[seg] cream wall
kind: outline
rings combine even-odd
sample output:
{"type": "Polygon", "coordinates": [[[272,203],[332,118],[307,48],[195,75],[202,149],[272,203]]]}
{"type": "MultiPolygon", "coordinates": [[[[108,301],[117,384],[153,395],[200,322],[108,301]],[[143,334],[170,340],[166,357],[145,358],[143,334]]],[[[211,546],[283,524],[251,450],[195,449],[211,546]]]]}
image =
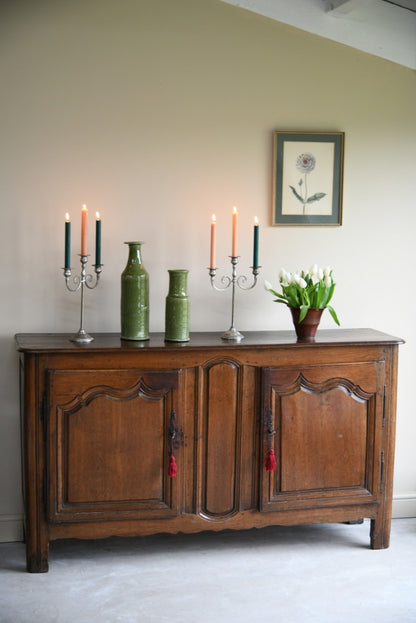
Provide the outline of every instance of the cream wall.
{"type": "MultiPolygon", "coordinates": [[[[411,70],[214,0],[74,0],[70,2],[37,0],[15,3],[8,0],[0,4],[0,133],[1,285],[0,540],[21,537],[20,455],[17,357],[12,336],[17,332],[70,332],[78,329],[79,297],[66,291],[60,268],[63,264],[63,212],[72,212],[75,248],[81,203],[87,203],[92,214],[98,209],[102,213],[104,273],[98,290],[86,293],[86,322],[88,331],[119,331],[120,274],[126,262],[125,240],[144,239],[144,260],[151,278],[151,331],[163,331],[168,268],[190,268],[191,329],[220,331],[229,327],[230,296],[212,292],[207,275],[210,215],[215,211],[218,219],[218,266],[229,270],[231,206],[239,206],[241,271],[251,264],[252,220],[255,213],[261,222],[260,257],[263,277],[273,282],[281,266],[291,269],[316,263],[332,264],[338,283],[334,304],[344,327],[372,327],[405,338],[400,354],[394,515],[416,515],[416,480],[413,369],[416,352],[414,283],[416,214],[414,185],[415,141],[415,78],[411,70]],[[313,131],[340,130],[345,132],[344,224],[335,228],[270,227],[272,131],[276,129],[313,131]]],[[[290,329],[288,310],[275,304],[260,285],[253,292],[237,293],[237,326],[241,329],[290,329]]],[[[328,313],[322,327],[333,327],[328,313]]]]}

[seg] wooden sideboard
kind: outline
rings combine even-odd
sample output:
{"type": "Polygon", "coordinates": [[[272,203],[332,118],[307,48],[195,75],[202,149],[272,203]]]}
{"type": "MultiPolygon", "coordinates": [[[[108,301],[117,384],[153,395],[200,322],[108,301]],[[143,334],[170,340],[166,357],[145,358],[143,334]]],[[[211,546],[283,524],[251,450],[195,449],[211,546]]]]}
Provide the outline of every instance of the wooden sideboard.
{"type": "Polygon", "coordinates": [[[62,538],[101,538],[113,535],[146,535],[158,533],[187,533],[318,522],[343,522],[371,518],[371,548],[377,549],[389,546],[392,493],[398,346],[403,340],[369,329],[348,330],[319,330],[315,342],[297,342],[294,332],[249,332],[241,343],[222,341],[217,333],[197,333],[186,343],[165,343],[163,334],[152,334],[148,342],[122,342],[117,334],[100,334],[88,345],[73,344],[66,335],[21,334],[16,336],[21,368],[21,398],[27,568],[31,573],[48,571],[49,541],[62,538]],[[276,468],[268,472],[265,462],[273,450],[276,468]],[[176,475],[168,470],[174,456],[176,475]]]}

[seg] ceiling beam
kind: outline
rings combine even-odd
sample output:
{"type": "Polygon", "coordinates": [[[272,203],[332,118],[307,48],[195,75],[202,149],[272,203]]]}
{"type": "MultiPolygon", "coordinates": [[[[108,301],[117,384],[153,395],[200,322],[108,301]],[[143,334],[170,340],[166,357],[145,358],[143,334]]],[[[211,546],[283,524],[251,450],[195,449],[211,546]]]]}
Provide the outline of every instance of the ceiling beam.
{"type": "MultiPolygon", "coordinates": [[[[241,10],[247,10],[343,44],[394,62],[415,70],[416,66],[416,13],[399,7],[385,0],[347,0],[343,0],[337,9],[329,10],[329,5],[341,0],[269,0],[220,0],[224,3],[233,5],[241,10]],[[349,13],[341,13],[342,8],[349,9],[349,13]]],[[[416,2],[416,0],[406,0],[406,2],[416,2]]]]}
{"type": "Polygon", "coordinates": [[[361,7],[371,0],[325,0],[326,11],[330,11],[334,14],[346,14],[358,7],[361,7]]]}

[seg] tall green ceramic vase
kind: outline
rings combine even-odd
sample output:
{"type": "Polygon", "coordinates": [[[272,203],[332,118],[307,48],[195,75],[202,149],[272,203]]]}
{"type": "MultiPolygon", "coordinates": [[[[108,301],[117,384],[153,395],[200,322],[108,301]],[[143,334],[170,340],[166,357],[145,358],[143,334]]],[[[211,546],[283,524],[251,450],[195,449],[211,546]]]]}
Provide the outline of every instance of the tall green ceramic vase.
{"type": "Polygon", "coordinates": [[[121,276],[121,339],[130,340],[145,340],[149,339],[149,276],[142,263],[141,250],[142,242],[125,242],[129,247],[129,254],[127,264],[121,276]]]}
{"type": "Polygon", "coordinates": [[[165,319],[165,340],[168,341],[182,342],[189,341],[190,307],[189,297],[187,291],[187,279],[189,271],[185,269],[179,269],[175,270],[168,270],[169,274],[169,290],[166,298],[165,319]]]}

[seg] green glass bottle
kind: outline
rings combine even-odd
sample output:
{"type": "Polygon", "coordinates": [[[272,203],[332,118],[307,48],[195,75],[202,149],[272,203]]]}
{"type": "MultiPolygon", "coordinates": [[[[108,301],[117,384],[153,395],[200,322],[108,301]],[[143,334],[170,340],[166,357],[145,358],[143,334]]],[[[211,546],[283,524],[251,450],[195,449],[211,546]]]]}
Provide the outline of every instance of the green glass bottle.
{"type": "Polygon", "coordinates": [[[125,244],[129,245],[129,254],[127,264],[121,276],[121,339],[130,340],[145,340],[149,339],[149,276],[142,263],[141,250],[141,246],[144,242],[126,242],[125,244]]]}
{"type": "Polygon", "coordinates": [[[165,319],[165,341],[171,341],[182,342],[189,341],[190,307],[189,297],[187,291],[187,279],[189,271],[185,269],[179,269],[175,270],[168,270],[169,276],[169,290],[166,298],[165,319]]]}

